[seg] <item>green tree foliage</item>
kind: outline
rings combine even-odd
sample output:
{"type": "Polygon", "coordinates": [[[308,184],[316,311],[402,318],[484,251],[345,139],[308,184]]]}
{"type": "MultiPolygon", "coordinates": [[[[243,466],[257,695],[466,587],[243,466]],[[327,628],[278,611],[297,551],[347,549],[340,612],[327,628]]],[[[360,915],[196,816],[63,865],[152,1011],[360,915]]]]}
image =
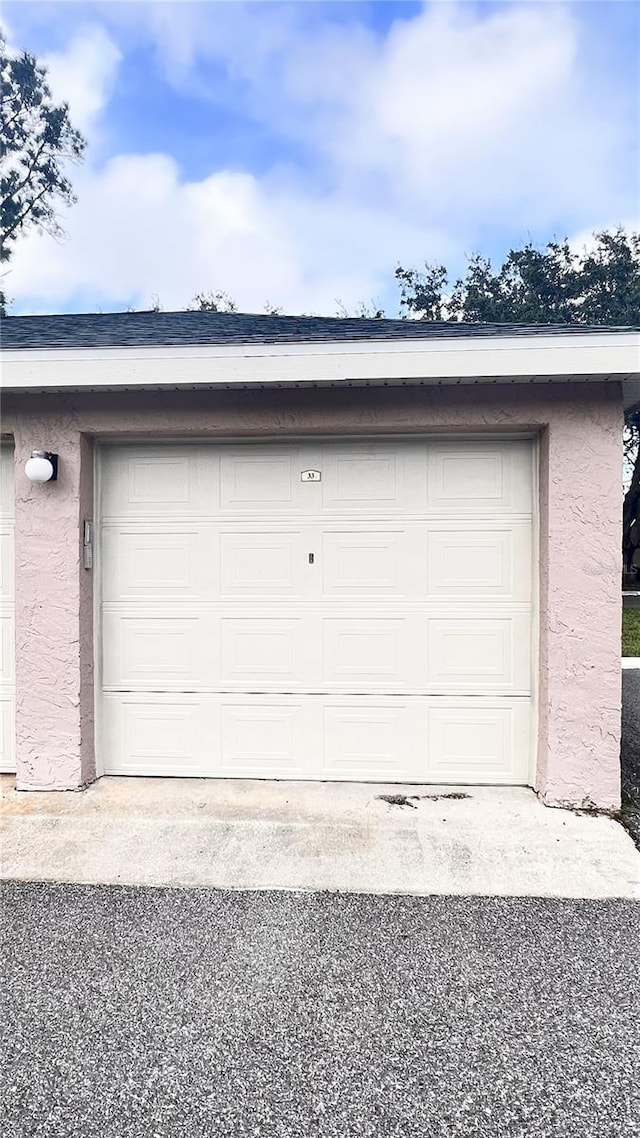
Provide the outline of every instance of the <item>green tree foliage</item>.
{"type": "MultiPolygon", "coordinates": [[[[574,324],[620,326],[640,326],[640,234],[619,229],[595,233],[592,246],[577,252],[566,240],[549,242],[541,251],[530,243],[518,250],[511,250],[500,268],[494,269],[489,259],[475,253],[470,259],[465,277],[450,283],[446,266],[429,264],[420,270],[397,267],[395,275],[400,287],[401,309],[404,315],[422,320],[483,323],[574,324]]],[[[630,569],[635,549],[640,547],[640,411],[627,416],[624,437],[625,459],[633,468],[632,481],[624,502],[623,546],[626,566],[630,569]]]]}
{"type": "Polygon", "coordinates": [[[46,69],[29,53],[14,53],[8,49],[4,37],[0,36],[0,262],[9,262],[16,239],[23,230],[34,227],[56,235],[63,233],[56,216],[57,207],[75,202],[71,184],[65,171],[68,163],[81,160],[86,143],[70,121],[68,104],[55,105],[46,80],[46,69]]]}
{"type": "Polygon", "coordinates": [[[402,315],[437,322],[450,319],[447,309],[447,297],[448,273],[445,266],[426,263],[423,270],[407,269],[400,266],[396,268],[395,275],[400,287],[400,306],[402,315]]]}
{"type": "Polygon", "coordinates": [[[449,284],[449,275],[445,266],[428,264],[421,270],[398,267],[395,274],[401,291],[401,309],[405,315],[418,319],[492,323],[567,323],[626,326],[640,323],[640,233],[629,233],[620,229],[595,233],[593,247],[579,251],[572,249],[567,240],[549,242],[541,251],[529,243],[519,250],[511,250],[500,268],[494,269],[489,259],[475,253],[469,260],[466,276],[449,284]]]}
{"type": "Polygon", "coordinates": [[[237,307],[235,302],[224,290],[219,290],[215,292],[211,291],[198,293],[193,299],[186,311],[214,312],[223,312],[230,313],[237,312],[237,307]]]}
{"type": "Polygon", "coordinates": [[[624,567],[629,574],[635,568],[636,577],[640,580],[640,573],[637,562],[640,551],[640,408],[627,415],[625,426],[625,456],[632,469],[631,482],[624,499],[623,510],[623,545],[624,567]]]}
{"type": "MultiPolygon", "coordinates": [[[[225,290],[210,291],[197,293],[185,311],[232,313],[238,312],[237,303],[225,290]]],[[[282,315],[282,308],[270,301],[266,301],[264,307],[265,314],[272,315],[282,315]]]]}

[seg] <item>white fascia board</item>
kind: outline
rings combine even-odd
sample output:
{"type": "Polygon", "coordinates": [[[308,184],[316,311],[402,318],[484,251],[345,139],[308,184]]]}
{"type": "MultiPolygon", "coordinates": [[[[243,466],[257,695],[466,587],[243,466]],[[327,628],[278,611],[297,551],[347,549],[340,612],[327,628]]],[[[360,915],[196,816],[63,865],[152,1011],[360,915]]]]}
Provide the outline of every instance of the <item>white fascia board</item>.
{"type": "Polygon", "coordinates": [[[378,382],[441,383],[552,379],[558,377],[640,379],[640,333],[601,333],[589,334],[462,338],[426,340],[308,342],[288,344],[253,344],[198,346],[150,346],[68,349],[38,349],[10,350],[3,352],[2,387],[6,390],[73,390],[105,388],[211,387],[233,385],[300,385],[322,383],[378,382]]]}

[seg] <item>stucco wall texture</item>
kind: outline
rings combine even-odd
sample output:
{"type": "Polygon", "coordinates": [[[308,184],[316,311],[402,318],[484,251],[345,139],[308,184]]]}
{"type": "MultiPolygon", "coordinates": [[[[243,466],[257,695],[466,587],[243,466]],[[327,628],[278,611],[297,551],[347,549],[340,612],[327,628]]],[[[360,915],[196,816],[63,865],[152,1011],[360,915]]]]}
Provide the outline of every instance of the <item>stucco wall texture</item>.
{"type": "Polygon", "coordinates": [[[621,392],[618,383],[554,383],[400,387],[128,392],[5,396],[2,432],[14,437],[16,469],[16,619],[17,683],[16,706],[17,786],[22,789],[77,789],[95,779],[93,704],[93,574],[82,566],[82,521],[93,516],[93,445],[95,439],[288,436],[316,434],[535,432],[540,438],[539,503],[539,570],[538,727],[536,788],[546,804],[618,808],[620,798],[620,660],[621,392]],[[35,447],[60,453],[58,483],[32,486],[25,477],[23,464],[35,447]]]}

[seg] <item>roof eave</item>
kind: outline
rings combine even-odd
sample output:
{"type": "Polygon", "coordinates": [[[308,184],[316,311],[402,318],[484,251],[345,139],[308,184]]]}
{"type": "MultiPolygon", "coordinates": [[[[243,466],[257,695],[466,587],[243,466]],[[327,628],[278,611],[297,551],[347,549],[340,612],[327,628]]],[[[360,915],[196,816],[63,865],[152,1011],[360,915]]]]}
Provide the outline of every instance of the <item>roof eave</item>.
{"type": "Polygon", "coordinates": [[[449,338],[429,341],[422,339],[340,341],[257,344],[70,348],[19,349],[3,352],[3,389],[7,391],[173,388],[179,387],[288,386],[359,384],[430,384],[583,381],[621,381],[625,392],[625,403],[630,405],[639,398],[637,385],[640,381],[640,332],[614,333],[606,331],[587,334],[449,338]]]}

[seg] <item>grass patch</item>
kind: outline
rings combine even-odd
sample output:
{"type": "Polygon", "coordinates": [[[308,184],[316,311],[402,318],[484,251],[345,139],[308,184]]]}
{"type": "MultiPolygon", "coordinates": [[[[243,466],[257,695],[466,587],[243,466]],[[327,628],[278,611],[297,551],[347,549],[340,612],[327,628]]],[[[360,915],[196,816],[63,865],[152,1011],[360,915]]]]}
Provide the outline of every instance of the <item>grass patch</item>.
{"type": "Polygon", "coordinates": [[[622,655],[640,657],[640,608],[623,608],[622,631],[622,655]]]}

